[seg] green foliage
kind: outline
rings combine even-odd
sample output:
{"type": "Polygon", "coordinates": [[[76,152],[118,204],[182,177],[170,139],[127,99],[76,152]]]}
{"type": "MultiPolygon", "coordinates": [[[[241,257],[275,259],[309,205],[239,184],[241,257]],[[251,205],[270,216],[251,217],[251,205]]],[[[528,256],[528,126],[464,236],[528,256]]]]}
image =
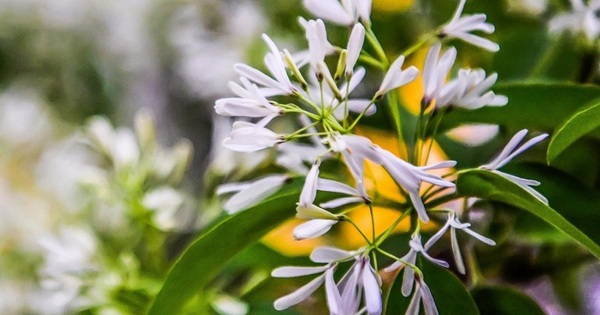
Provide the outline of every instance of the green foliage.
{"type": "Polygon", "coordinates": [[[548,147],[547,156],[548,165],[549,164],[572,144],[580,138],[588,134],[600,126],[600,104],[600,99],[596,99],[591,102],[577,111],[572,115],[559,127],[555,131],[548,147]]]}
{"type": "MultiPolygon", "coordinates": [[[[564,121],[565,117],[569,117],[584,104],[597,98],[600,94],[600,87],[589,85],[575,85],[571,83],[536,83],[522,82],[516,83],[497,84],[493,90],[498,94],[506,95],[510,101],[506,106],[498,107],[486,107],[474,110],[467,110],[455,109],[445,115],[438,128],[438,132],[443,132],[466,123],[477,123],[498,124],[506,127],[513,131],[522,129],[547,130],[552,130],[556,128],[564,121]]],[[[600,137],[600,133],[594,133],[594,137],[600,137]]]]}
{"type": "Polygon", "coordinates": [[[462,196],[477,197],[493,201],[502,202],[527,211],[538,217],[567,235],[576,242],[583,246],[595,256],[600,258],[600,246],[584,233],[579,228],[568,221],[555,210],[546,205],[514,183],[501,176],[485,170],[471,170],[460,173],[457,182],[457,189],[462,196]]]}
{"type": "Polygon", "coordinates": [[[535,301],[528,296],[514,289],[500,286],[488,286],[476,288],[471,292],[481,315],[509,315],[516,314],[539,315],[544,315],[545,313],[535,301]]]}
{"type": "Polygon", "coordinates": [[[173,266],[167,277],[148,314],[152,315],[169,314],[176,314],[192,297],[200,292],[222,269],[228,261],[245,248],[253,244],[273,228],[295,214],[294,205],[298,198],[302,183],[298,180],[284,186],[280,193],[251,208],[231,216],[225,217],[208,230],[200,234],[197,240],[192,243],[173,266]]]}

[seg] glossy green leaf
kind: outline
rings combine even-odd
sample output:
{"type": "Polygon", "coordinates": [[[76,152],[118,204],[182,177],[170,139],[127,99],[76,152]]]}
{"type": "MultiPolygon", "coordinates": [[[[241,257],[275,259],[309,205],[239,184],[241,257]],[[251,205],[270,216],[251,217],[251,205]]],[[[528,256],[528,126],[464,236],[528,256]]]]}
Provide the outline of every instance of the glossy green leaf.
{"type": "Polygon", "coordinates": [[[203,289],[222,269],[236,254],[257,241],[269,231],[295,214],[295,207],[302,185],[301,180],[297,180],[285,185],[277,194],[256,206],[223,219],[208,230],[200,235],[198,239],[191,244],[174,265],[167,276],[164,284],[149,311],[148,315],[176,314],[191,298],[203,289]]]}
{"type": "MultiPolygon", "coordinates": [[[[465,286],[456,275],[449,270],[434,264],[426,260],[421,260],[419,267],[423,273],[425,281],[431,291],[440,315],[475,315],[479,314],[476,304],[465,286]]],[[[405,314],[410,302],[412,296],[404,297],[401,292],[402,280],[403,273],[401,272],[397,277],[391,289],[385,310],[385,314],[389,315],[396,314],[405,314]]],[[[421,303],[421,311],[424,307],[421,303]]]]}
{"type": "Polygon", "coordinates": [[[547,162],[549,164],[559,155],[578,139],[591,132],[595,129],[600,126],[600,99],[596,99],[571,116],[559,127],[555,131],[549,144],[547,154],[547,162]]]}
{"type": "Polygon", "coordinates": [[[471,170],[460,173],[457,182],[457,188],[460,194],[464,196],[475,197],[493,201],[502,202],[527,211],[538,217],[567,235],[576,242],[583,246],[599,259],[600,257],[600,246],[579,229],[553,209],[540,201],[532,195],[511,181],[499,175],[489,171],[483,170],[471,170]]]}
{"type": "Polygon", "coordinates": [[[516,314],[539,315],[544,315],[545,313],[533,299],[526,295],[514,289],[508,287],[494,286],[486,287],[477,288],[472,291],[472,295],[479,309],[481,315],[511,315],[516,314]]]}
{"type": "MultiPolygon", "coordinates": [[[[570,116],[585,104],[600,97],[600,87],[589,85],[576,85],[565,83],[509,83],[495,85],[492,90],[497,94],[506,95],[510,101],[507,105],[500,107],[484,107],[480,109],[472,110],[454,109],[444,115],[437,132],[443,132],[463,124],[476,123],[496,124],[508,127],[514,130],[526,129],[547,130],[553,130],[563,122],[565,118],[570,116]]],[[[600,133],[594,133],[595,136],[600,137],[600,133]]]]}

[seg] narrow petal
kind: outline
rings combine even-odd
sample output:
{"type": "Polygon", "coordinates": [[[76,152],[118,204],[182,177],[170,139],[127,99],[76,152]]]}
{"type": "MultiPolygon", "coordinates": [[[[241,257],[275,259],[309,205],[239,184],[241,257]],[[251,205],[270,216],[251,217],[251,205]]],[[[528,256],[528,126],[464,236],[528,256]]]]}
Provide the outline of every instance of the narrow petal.
{"type": "Polygon", "coordinates": [[[463,260],[457,238],[455,229],[451,229],[451,245],[453,254],[457,269],[461,274],[465,274],[465,268],[463,260]]]}
{"type": "Polygon", "coordinates": [[[327,263],[346,260],[350,258],[355,256],[356,254],[355,252],[347,251],[333,247],[318,247],[311,253],[310,258],[313,262],[320,263],[327,263]]]}
{"type": "Polygon", "coordinates": [[[293,232],[294,239],[300,240],[314,238],[318,237],[326,233],[330,230],[332,226],[338,222],[337,220],[315,219],[304,223],[296,227],[293,232]]]}
{"type": "Polygon", "coordinates": [[[320,219],[337,220],[338,218],[337,216],[321,208],[316,206],[313,203],[308,205],[298,205],[296,210],[297,212],[296,217],[300,219],[320,219]]]}
{"type": "Polygon", "coordinates": [[[371,267],[367,261],[367,266],[365,266],[362,275],[362,279],[366,308],[369,315],[377,315],[381,314],[382,308],[382,301],[380,288],[374,272],[371,267]]]}
{"type": "Polygon", "coordinates": [[[425,312],[426,315],[439,315],[436,305],[431,292],[429,288],[424,281],[421,280],[420,283],[421,288],[420,289],[422,295],[421,298],[424,306],[425,312]]]}
{"type": "Polygon", "coordinates": [[[306,206],[307,205],[312,204],[316,197],[319,173],[319,169],[321,161],[317,159],[313,164],[309,172],[306,177],[304,185],[300,195],[300,205],[306,206]]]}
{"type": "Polygon", "coordinates": [[[244,210],[258,203],[271,195],[280,189],[283,184],[288,180],[288,176],[284,175],[274,175],[272,176],[268,176],[253,182],[244,189],[232,196],[224,205],[224,209],[231,214],[244,210]]]}
{"type": "Polygon", "coordinates": [[[516,133],[507,144],[503,149],[499,155],[490,162],[482,167],[489,169],[497,169],[499,164],[503,162],[524,138],[527,135],[528,131],[527,129],[523,129],[516,133]]]}
{"type": "Polygon", "coordinates": [[[330,314],[335,315],[344,315],[340,312],[341,302],[341,296],[338,288],[335,282],[334,277],[334,268],[328,268],[325,274],[325,289],[327,302],[330,314]]]}
{"type": "Polygon", "coordinates": [[[303,301],[311,295],[315,291],[319,288],[324,281],[326,275],[324,274],[320,276],[312,280],[312,281],[293,292],[276,300],[274,304],[275,309],[279,311],[284,310],[303,301]]]}
{"type": "Polygon", "coordinates": [[[280,267],[273,270],[271,274],[272,277],[283,278],[299,277],[309,275],[321,273],[329,269],[329,265],[314,267],[300,267],[292,266],[280,267]]]}
{"type": "Polygon", "coordinates": [[[348,43],[347,48],[348,54],[346,60],[346,74],[350,76],[353,72],[354,67],[360,55],[364,42],[365,34],[365,30],[361,23],[357,23],[353,28],[348,43]]]}
{"type": "Polygon", "coordinates": [[[463,231],[464,231],[475,238],[486,244],[491,246],[495,246],[496,244],[496,242],[475,232],[470,229],[463,229],[463,231]]]}
{"type": "Polygon", "coordinates": [[[347,205],[353,203],[364,203],[365,199],[361,197],[346,197],[342,198],[339,198],[331,200],[327,202],[323,203],[320,204],[320,207],[327,209],[333,209],[347,205]]]}

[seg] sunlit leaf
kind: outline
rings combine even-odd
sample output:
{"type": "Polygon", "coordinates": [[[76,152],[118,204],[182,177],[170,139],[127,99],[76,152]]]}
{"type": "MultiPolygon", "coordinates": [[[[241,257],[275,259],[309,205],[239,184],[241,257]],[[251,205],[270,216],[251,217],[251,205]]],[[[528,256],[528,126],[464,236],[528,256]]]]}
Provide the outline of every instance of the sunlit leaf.
{"type": "Polygon", "coordinates": [[[548,165],[559,155],[578,139],[591,132],[595,129],[600,126],[600,99],[596,99],[579,110],[575,114],[571,116],[559,127],[555,131],[549,144],[547,154],[548,165]]]}
{"type": "Polygon", "coordinates": [[[574,225],[568,221],[556,211],[543,203],[526,191],[511,181],[501,176],[486,170],[468,170],[460,174],[457,181],[457,187],[460,194],[464,196],[477,197],[493,201],[502,202],[527,211],[538,217],[556,228],[584,247],[597,257],[600,258],[600,246],[574,225]]]}
{"type": "Polygon", "coordinates": [[[284,186],[279,193],[256,206],[231,216],[226,217],[202,234],[191,244],[174,265],[169,273],[148,314],[152,315],[177,314],[179,310],[185,306],[186,302],[203,289],[222,269],[234,256],[247,247],[253,244],[273,228],[295,214],[295,204],[302,186],[300,179],[284,186]]]}

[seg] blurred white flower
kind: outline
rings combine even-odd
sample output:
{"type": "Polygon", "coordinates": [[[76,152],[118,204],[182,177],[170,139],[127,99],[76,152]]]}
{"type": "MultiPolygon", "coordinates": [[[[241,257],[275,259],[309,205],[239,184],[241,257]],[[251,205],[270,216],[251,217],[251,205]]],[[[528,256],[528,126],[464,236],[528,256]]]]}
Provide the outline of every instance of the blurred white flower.
{"type": "Polygon", "coordinates": [[[145,207],[153,211],[153,220],[157,227],[166,231],[180,228],[186,223],[178,219],[178,212],[181,211],[185,201],[183,194],[171,187],[163,186],[164,187],[159,187],[148,192],[143,198],[142,203],[145,207]]]}
{"type": "Polygon", "coordinates": [[[244,210],[256,204],[270,196],[279,190],[290,178],[286,175],[278,175],[271,175],[249,182],[231,183],[220,185],[217,189],[216,194],[219,195],[235,192],[224,205],[224,210],[231,214],[244,210]]]}
{"type": "Polygon", "coordinates": [[[577,33],[581,32],[586,36],[588,40],[593,41],[597,38],[600,33],[600,17],[598,12],[600,11],[600,0],[590,0],[587,6],[582,0],[571,0],[572,11],[568,13],[563,13],[556,16],[549,21],[549,28],[550,32],[558,33],[567,30],[577,33]]]}
{"type": "Polygon", "coordinates": [[[5,145],[12,144],[17,150],[30,149],[39,149],[39,145],[50,137],[53,132],[49,114],[43,103],[41,98],[32,90],[23,89],[15,87],[1,94],[0,95],[0,139],[5,145]]]}
{"type": "Polygon", "coordinates": [[[303,4],[306,9],[315,16],[336,24],[349,26],[355,23],[360,19],[363,23],[370,24],[371,4],[371,0],[304,0],[303,4]]]}

